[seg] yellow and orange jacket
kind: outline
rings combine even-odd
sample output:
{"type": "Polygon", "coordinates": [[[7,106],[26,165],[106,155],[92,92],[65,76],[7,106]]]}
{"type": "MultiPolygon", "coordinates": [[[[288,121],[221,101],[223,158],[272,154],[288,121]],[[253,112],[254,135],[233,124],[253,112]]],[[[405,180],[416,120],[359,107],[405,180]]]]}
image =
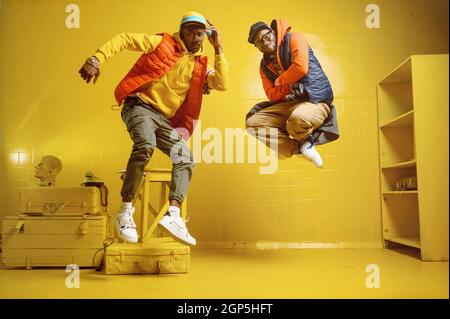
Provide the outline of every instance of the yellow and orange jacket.
{"type": "MultiPolygon", "coordinates": [[[[197,52],[192,54],[188,52],[178,33],[172,35],[166,34],[159,34],[153,35],[130,33],[121,33],[97,50],[94,56],[99,60],[101,64],[111,57],[124,49],[144,52],[133,67],[117,86],[115,93],[116,100],[120,105],[128,94],[137,94],[141,99],[155,107],[175,125],[179,118],[187,117],[191,123],[199,113],[203,88],[205,81],[210,89],[226,90],[228,82],[228,65],[223,54],[215,55],[214,69],[210,68],[207,71],[207,57],[203,55],[203,47],[197,52]]],[[[191,134],[193,127],[187,127],[191,134]]]]}

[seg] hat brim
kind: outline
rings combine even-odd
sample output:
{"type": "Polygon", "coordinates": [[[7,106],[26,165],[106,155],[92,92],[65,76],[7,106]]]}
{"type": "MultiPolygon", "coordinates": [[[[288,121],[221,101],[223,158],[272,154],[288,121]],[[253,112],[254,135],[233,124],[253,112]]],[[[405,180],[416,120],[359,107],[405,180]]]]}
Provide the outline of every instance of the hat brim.
{"type": "Polygon", "coordinates": [[[193,25],[195,26],[199,26],[205,28],[206,28],[206,25],[204,23],[196,21],[189,21],[187,22],[186,22],[182,24],[181,23],[181,28],[193,25]]]}

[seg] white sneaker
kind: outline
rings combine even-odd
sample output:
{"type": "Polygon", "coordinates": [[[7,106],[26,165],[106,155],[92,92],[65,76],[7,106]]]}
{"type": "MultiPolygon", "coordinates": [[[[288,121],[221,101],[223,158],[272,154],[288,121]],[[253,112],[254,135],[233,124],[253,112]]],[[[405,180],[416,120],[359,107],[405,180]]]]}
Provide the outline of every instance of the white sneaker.
{"type": "Polygon", "coordinates": [[[300,148],[300,154],[306,159],[310,161],[318,168],[323,168],[323,164],[322,159],[320,155],[314,147],[314,144],[313,144],[309,142],[305,142],[300,148]]]}
{"type": "Polygon", "coordinates": [[[185,223],[178,213],[170,212],[170,215],[164,215],[160,221],[159,220],[159,224],[163,227],[171,234],[181,241],[190,245],[195,246],[196,244],[196,239],[191,236],[188,231],[185,223]]]}
{"type": "Polygon", "coordinates": [[[133,219],[132,215],[134,214],[135,208],[133,207],[130,209],[123,209],[117,214],[116,221],[116,230],[118,234],[119,238],[125,241],[133,243],[138,243],[138,235],[136,229],[136,225],[133,219]]]}

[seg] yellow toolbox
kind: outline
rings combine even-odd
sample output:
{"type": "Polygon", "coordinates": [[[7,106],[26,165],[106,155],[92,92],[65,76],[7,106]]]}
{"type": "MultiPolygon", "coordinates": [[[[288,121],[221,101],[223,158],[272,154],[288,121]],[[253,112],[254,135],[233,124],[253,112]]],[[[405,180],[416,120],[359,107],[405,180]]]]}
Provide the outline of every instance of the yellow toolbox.
{"type": "Polygon", "coordinates": [[[104,245],[107,235],[107,216],[34,216],[20,215],[18,216],[7,216],[3,218],[2,235],[2,264],[9,267],[24,267],[28,268],[42,266],[66,266],[70,264],[75,264],[81,267],[94,267],[101,263],[104,245]]]}
{"type": "Polygon", "coordinates": [[[30,215],[65,216],[80,216],[88,214],[101,214],[106,212],[106,203],[102,203],[102,195],[100,189],[94,186],[62,187],[55,186],[53,187],[36,187],[24,188],[20,193],[20,209],[21,213],[30,215]]]}
{"type": "Polygon", "coordinates": [[[124,244],[116,243],[106,248],[105,259],[105,273],[110,275],[117,274],[154,274],[185,273],[189,272],[190,247],[174,241],[170,241],[162,242],[157,239],[153,239],[144,243],[130,244],[124,244]]]}

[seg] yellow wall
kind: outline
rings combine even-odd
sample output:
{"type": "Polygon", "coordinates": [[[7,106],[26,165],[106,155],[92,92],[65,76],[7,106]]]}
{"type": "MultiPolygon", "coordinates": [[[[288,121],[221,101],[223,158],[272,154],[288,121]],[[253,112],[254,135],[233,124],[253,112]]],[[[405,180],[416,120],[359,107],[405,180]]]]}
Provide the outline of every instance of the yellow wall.
{"type": "MultiPolygon", "coordinates": [[[[228,92],[215,92],[203,100],[202,127],[218,127],[223,133],[225,128],[243,127],[245,114],[252,105],[264,98],[258,73],[259,54],[246,40],[249,26],[256,21],[281,17],[290,21],[294,30],[303,31],[320,60],[334,87],[340,128],[342,136],[338,141],[318,148],[325,162],[325,169],[320,171],[300,159],[280,161],[278,173],[271,175],[260,175],[258,164],[197,164],[189,196],[190,231],[201,242],[227,242],[244,243],[260,241],[293,242],[337,242],[352,246],[379,246],[381,238],[377,134],[376,83],[411,54],[448,53],[448,0],[380,0],[381,29],[368,29],[365,24],[367,1],[355,0],[287,1],[167,1],[161,6],[150,0],[104,1],[9,0],[0,2],[0,206],[0,215],[15,214],[18,199],[14,187],[35,185],[34,166],[44,154],[55,154],[63,160],[64,167],[58,178],[59,185],[76,185],[82,182],[84,171],[90,170],[105,180],[110,190],[110,209],[113,214],[119,205],[120,180],[116,171],[124,168],[132,145],[118,112],[111,111],[114,87],[139,55],[135,52],[123,52],[106,63],[101,70],[101,77],[95,86],[85,84],[77,73],[84,60],[106,41],[119,32],[175,32],[180,18],[185,11],[197,10],[210,18],[221,32],[224,49],[230,65],[231,81],[228,92]],[[80,29],[65,28],[67,3],[76,3],[81,8],[80,29]],[[27,153],[29,159],[22,165],[12,165],[9,154],[19,151],[27,153]]],[[[170,162],[160,153],[156,153],[149,167],[170,167],[170,162]]]]}

